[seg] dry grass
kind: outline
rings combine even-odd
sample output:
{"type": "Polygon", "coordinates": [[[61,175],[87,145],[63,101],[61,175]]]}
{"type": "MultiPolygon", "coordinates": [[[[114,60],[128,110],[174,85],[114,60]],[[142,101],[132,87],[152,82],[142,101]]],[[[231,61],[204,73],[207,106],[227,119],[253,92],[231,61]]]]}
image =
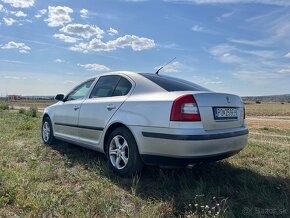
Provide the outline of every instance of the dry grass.
{"type": "Polygon", "coordinates": [[[290,120],[272,119],[268,119],[262,118],[264,119],[258,119],[249,117],[246,121],[248,126],[252,129],[265,129],[269,128],[272,129],[276,129],[283,132],[287,131],[287,129],[290,130],[290,120]]]}
{"type": "Polygon", "coordinates": [[[0,104],[9,104],[11,108],[12,107],[16,106],[28,108],[44,108],[57,102],[53,100],[22,100],[10,101],[8,102],[4,100],[0,100],[0,104]]]}
{"type": "Polygon", "coordinates": [[[237,155],[221,162],[196,166],[192,169],[164,170],[154,167],[146,167],[140,175],[130,178],[121,178],[114,175],[108,170],[105,158],[102,154],[66,143],[60,143],[51,147],[43,145],[40,138],[40,130],[41,120],[21,114],[2,111],[0,117],[0,217],[11,217],[15,216],[26,217],[213,217],[213,213],[217,217],[261,217],[268,216],[285,217],[289,216],[290,185],[289,159],[290,147],[285,145],[290,142],[281,136],[289,136],[289,129],[265,127],[264,124],[249,123],[250,131],[265,134],[259,136],[251,134],[248,146],[237,155]],[[29,128],[23,128],[25,123],[29,123],[29,128]]]}
{"type": "Polygon", "coordinates": [[[283,103],[285,104],[277,103],[265,103],[257,104],[253,102],[247,102],[249,103],[245,104],[247,117],[248,116],[290,116],[290,103],[283,103]]]}

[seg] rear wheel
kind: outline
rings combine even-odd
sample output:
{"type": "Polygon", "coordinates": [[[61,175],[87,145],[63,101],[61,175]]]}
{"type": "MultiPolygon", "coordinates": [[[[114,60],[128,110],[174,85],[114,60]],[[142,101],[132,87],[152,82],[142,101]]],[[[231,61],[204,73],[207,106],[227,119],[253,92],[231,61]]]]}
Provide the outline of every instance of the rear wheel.
{"type": "Polygon", "coordinates": [[[42,125],[42,139],[44,144],[51,145],[57,142],[56,141],[56,140],[54,136],[53,135],[53,129],[51,121],[49,117],[45,117],[43,120],[42,125]]]}
{"type": "Polygon", "coordinates": [[[115,172],[120,175],[124,176],[128,176],[136,173],[142,169],[143,165],[142,161],[139,154],[136,142],[132,134],[126,127],[121,127],[114,130],[109,137],[107,143],[106,147],[106,151],[109,167],[115,172]]]}

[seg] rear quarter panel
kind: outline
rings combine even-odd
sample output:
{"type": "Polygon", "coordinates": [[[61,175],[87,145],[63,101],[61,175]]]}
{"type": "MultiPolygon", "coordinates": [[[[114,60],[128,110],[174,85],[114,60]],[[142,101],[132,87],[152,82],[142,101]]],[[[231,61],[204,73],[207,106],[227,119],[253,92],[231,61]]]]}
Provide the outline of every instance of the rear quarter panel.
{"type": "Polygon", "coordinates": [[[115,114],[113,119],[117,120],[121,120],[127,125],[143,126],[164,127],[169,127],[171,108],[174,97],[166,95],[168,93],[155,93],[153,94],[137,95],[133,95],[128,98],[119,109],[115,114]]]}

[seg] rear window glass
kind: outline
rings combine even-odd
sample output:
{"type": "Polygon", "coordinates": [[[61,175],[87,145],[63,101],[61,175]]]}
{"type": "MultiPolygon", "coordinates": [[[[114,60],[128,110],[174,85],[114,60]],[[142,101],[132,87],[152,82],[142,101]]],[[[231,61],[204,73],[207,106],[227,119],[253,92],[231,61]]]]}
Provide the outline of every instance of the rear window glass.
{"type": "Polygon", "coordinates": [[[158,85],[164,89],[169,92],[176,91],[209,91],[209,90],[203,87],[193,83],[180,79],[166,76],[162,76],[154,74],[141,74],[141,75],[158,85]]]}

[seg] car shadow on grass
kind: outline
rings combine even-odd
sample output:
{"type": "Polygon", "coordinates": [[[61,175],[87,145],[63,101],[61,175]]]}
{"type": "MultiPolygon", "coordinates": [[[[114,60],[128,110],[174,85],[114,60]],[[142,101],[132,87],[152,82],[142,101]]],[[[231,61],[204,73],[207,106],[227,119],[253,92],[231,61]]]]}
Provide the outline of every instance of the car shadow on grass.
{"type": "Polygon", "coordinates": [[[125,178],[117,176],[108,169],[107,162],[105,155],[94,151],[66,143],[60,143],[51,147],[66,158],[69,167],[79,164],[83,165],[86,170],[97,173],[110,179],[110,181],[130,193],[144,200],[161,202],[168,206],[161,211],[166,217],[171,216],[187,215],[194,212],[200,215],[208,213],[222,213],[226,211],[226,216],[241,217],[259,217],[263,216],[286,217],[289,215],[290,188],[290,179],[271,176],[264,176],[252,170],[245,167],[238,167],[231,164],[226,160],[214,163],[210,163],[197,165],[191,169],[162,169],[158,167],[150,166],[145,166],[140,174],[129,178],[125,178]]]}

